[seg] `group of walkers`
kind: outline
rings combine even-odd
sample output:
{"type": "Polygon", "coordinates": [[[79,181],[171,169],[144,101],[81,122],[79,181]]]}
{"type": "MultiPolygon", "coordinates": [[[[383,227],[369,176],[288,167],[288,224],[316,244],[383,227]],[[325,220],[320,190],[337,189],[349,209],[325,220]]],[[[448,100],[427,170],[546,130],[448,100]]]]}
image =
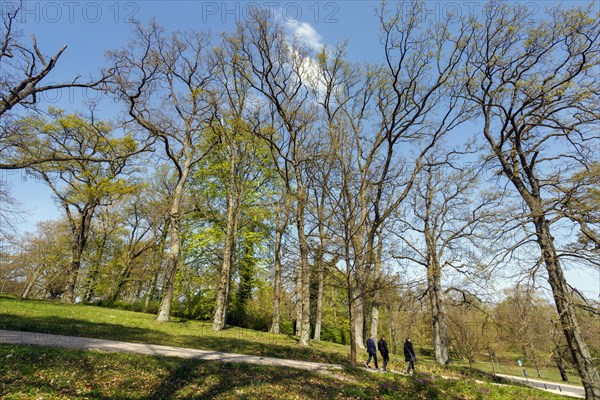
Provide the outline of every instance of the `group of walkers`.
{"type": "MultiPolygon", "coordinates": [[[[375,335],[371,335],[366,342],[367,351],[368,355],[368,359],[364,365],[366,368],[370,368],[370,363],[373,358],[374,364],[376,369],[379,369],[377,358],[377,349],[380,352],[383,360],[383,371],[387,371],[387,365],[389,361],[389,352],[386,340],[384,335],[382,335],[376,346],[375,341],[375,335]]],[[[412,343],[409,337],[407,337],[403,347],[403,349],[405,360],[408,363],[407,374],[414,373],[414,364],[416,361],[416,357],[412,343]]]]}

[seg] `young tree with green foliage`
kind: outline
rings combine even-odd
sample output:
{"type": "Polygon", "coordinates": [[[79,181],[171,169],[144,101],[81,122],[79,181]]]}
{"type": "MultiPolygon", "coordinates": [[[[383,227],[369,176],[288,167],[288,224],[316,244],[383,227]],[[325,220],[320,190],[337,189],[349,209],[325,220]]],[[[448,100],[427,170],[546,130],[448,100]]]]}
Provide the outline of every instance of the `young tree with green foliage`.
{"type": "Polygon", "coordinates": [[[98,295],[98,286],[100,282],[103,271],[112,259],[113,250],[121,245],[119,236],[121,232],[122,221],[119,214],[115,210],[115,205],[107,207],[103,207],[97,210],[96,215],[91,225],[87,249],[87,261],[88,267],[80,287],[81,293],[81,301],[85,303],[91,302],[92,298],[98,295]]]}
{"type": "Polygon", "coordinates": [[[13,274],[19,277],[24,284],[20,293],[13,293],[19,295],[23,298],[45,298],[56,299],[63,293],[71,256],[69,249],[71,240],[70,229],[65,218],[55,221],[47,221],[38,223],[36,232],[25,234],[22,239],[20,248],[10,259],[10,266],[13,274]]]}

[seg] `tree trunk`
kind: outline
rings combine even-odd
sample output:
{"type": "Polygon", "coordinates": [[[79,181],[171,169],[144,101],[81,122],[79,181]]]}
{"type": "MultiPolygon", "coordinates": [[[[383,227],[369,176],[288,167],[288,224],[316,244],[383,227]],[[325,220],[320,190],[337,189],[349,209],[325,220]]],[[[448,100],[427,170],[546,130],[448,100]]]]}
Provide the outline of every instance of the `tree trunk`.
{"type": "Polygon", "coordinates": [[[230,155],[229,160],[229,186],[227,196],[227,218],[226,235],[223,253],[223,260],[221,269],[219,285],[217,291],[215,310],[212,327],[213,331],[220,331],[226,327],[227,309],[230,285],[231,270],[233,262],[233,248],[235,245],[237,222],[237,216],[238,214],[235,200],[236,192],[236,149],[232,142],[229,146],[230,155]]]}
{"type": "Polygon", "coordinates": [[[75,303],[75,288],[80,267],[81,263],[81,256],[82,252],[79,246],[74,246],[72,250],[72,259],[68,273],[67,281],[63,297],[63,301],[69,303],[75,303]]]}
{"type": "MultiPolygon", "coordinates": [[[[308,262],[308,246],[306,236],[304,229],[305,220],[306,193],[301,185],[301,178],[297,176],[297,181],[299,185],[297,212],[297,232],[299,240],[300,260],[301,288],[301,320],[299,345],[304,346],[308,346],[310,337],[310,287],[311,269],[308,262]]],[[[298,170],[296,174],[301,174],[298,170]]]]}
{"type": "Polygon", "coordinates": [[[395,316],[392,313],[391,307],[388,304],[387,309],[389,316],[390,314],[389,331],[391,348],[391,352],[396,354],[398,346],[397,339],[396,339],[398,335],[398,329],[395,316]]]}
{"type": "Polygon", "coordinates": [[[83,252],[87,242],[90,224],[94,211],[94,207],[85,206],[80,218],[79,226],[71,227],[74,235],[72,245],[72,259],[68,274],[67,281],[63,297],[63,301],[69,303],[75,303],[75,289],[83,252]]]}
{"type": "Polygon", "coordinates": [[[179,262],[181,245],[180,230],[182,202],[184,189],[191,163],[187,157],[180,177],[173,194],[173,198],[169,212],[169,229],[170,247],[167,262],[167,266],[164,285],[160,307],[156,320],[162,322],[169,321],[170,317],[171,304],[174,292],[174,284],[179,262]]]}
{"type": "MultiPolygon", "coordinates": [[[[380,234],[378,236],[377,253],[373,260],[375,283],[376,286],[373,295],[373,301],[371,313],[371,328],[370,332],[374,337],[378,338],[379,307],[379,300],[380,296],[378,288],[381,277],[381,261],[383,249],[382,238],[380,234]]],[[[370,247],[373,248],[375,244],[371,244],[370,247]]],[[[373,254],[372,250],[370,254],[373,254]]]]}
{"type": "Polygon", "coordinates": [[[296,277],[295,294],[296,299],[295,306],[295,315],[296,321],[295,332],[295,336],[300,337],[302,328],[302,309],[303,305],[302,282],[302,270],[300,265],[298,265],[296,273],[296,277]]]}
{"type": "Polygon", "coordinates": [[[433,262],[428,269],[428,278],[429,284],[428,291],[431,310],[432,332],[436,363],[446,366],[449,362],[449,343],[446,311],[444,301],[444,294],[441,287],[441,275],[437,263],[433,262]]]}
{"type": "Polygon", "coordinates": [[[534,217],[537,239],[548,274],[548,279],[551,287],[564,334],[585,390],[586,399],[600,399],[600,375],[594,365],[593,359],[585,342],[582,333],[575,311],[572,297],[568,287],[557,255],[554,246],[548,222],[540,212],[534,217]]]}
{"type": "Polygon", "coordinates": [[[25,287],[21,295],[22,298],[28,298],[38,278],[46,267],[46,265],[44,264],[40,264],[39,266],[35,268],[34,272],[32,274],[27,280],[26,286],[25,287]]]}
{"type": "Polygon", "coordinates": [[[133,265],[132,261],[128,255],[125,262],[125,263],[113,285],[113,289],[109,297],[108,302],[113,304],[117,300],[120,295],[124,285],[129,278],[133,265]]]}
{"type": "Polygon", "coordinates": [[[233,262],[233,250],[235,243],[235,236],[236,238],[235,227],[237,224],[235,221],[235,213],[232,206],[232,215],[230,216],[228,211],[227,235],[224,247],[223,262],[221,270],[219,285],[217,290],[217,294],[215,310],[212,327],[213,331],[220,331],[226,327],[228,301],[229,295],[231,276],[231,270],[233,262]]]}
{"type": "Polygon", "coordinates": [[[150,303],[154,297],[157,290],[158,279],[162,268],[162,265],[166,240],[169,230],[169,224],[168,219],[165,224],[164,229],[161,233],[160,238],[160,242],[158,246],[154,248],[154,261],[152,264],[152,278],[150,283],[148,289],[145,300],[144,308],[144,312],[149,312],[150,303]]]}
{"type": "MultiPolygon", "coordinates": [[[[350,364],[353,368],[357,366],[357,342],[354,329],[353,330],[355,315],[355,303],[353,297],[354,296],[353,291],[351,288],[351,284],[348,271],[347,273],[348,275],[347,290],[347,294],[349,311],[350,335],[350,364]]],[[[347,270],[349,271],[351,269],[347,264],[347,270]]],[[[346,264],[350,263],[347,259],[346,264]]]]}
{"type": "Polygon", "coordinates": [[[371,327],[370,331],[371,335],[374,335],[377,339],[378,335],[378,331],[379,311],[379,306],[377,302],[376,304],[376,299],[374,299],[371,312],[371,327]]]}
{"type": "Polygon", "coordinates": [[[273,300],[273,313],[272,322],[270,330],[271,333],[280,334],[280,314],[281,292],[281,271],[282,267],[281,262],[281,251],[282,237],[283,233],[281,229],[276,228],[275,243],[274,277],[273,300]]]}
{"type": "Polygon", "coordinates": [[[145,297],[144,306],[144,312],[148,312],[150,307],[150,303],[154,297],[156,292],[158,280],[158,277],[160,273],[160,264],[158,264],[153,272],[151,281],[148,287],[148,289],[145,297]]]}
{"type": "Polygon", "coordinates": [[[170,230],[170,239],[171,241],[169,253],[167,260],[167,266],[164,279],[165,279],[160,307],[155,321],[165,322],[170,320],[171,301],[172,301],[174,290],[174,281],[176,276],[178,265],[180,248],[179,225],[179,221],[174,221],[180,217],[173,218],[170,230]]]}
{"type": "Polygon", "coordinates": [[[87,275],[83,288],[84,292],[82,296],[82,303],[90,303],[91,299],[94,295],[95,290],[94,289],[99,272],[99,265],[95,262],[90,268],[87,275]]]}
{"type": "Polygon", "coordinates": [[[97,250],[95,254],[94,259],[91,265],[86,278],[84,285],[83,284],[84,293],[82,297],[82,303],[89,303],[94,295],[96,282],[99,273],[100,263],[102,262],[106,245],[106,242],[109,234],[105,232],[102,236],[101,243],[97,246],[97,250]]]}
{"type": "Polygon", "coordinates": [[[490,360],[492,367],[492,374],[495,375],[496,375],[496,369],[494,353],[493,348],[492,350],[491,346],[488,346],[488,352],[490,359],[490,360]]]}
{"type": "Polygon", "coordinates": [[[354,324],[351,325],[354,331],[354,336],[356,340],[356,346],[360,349],[365,349],[364,328],[364,294],[361,293],[354,302],[354,324]]]}
{"type": "Polygon", "coordinates": [[[320,336],[322,323],[323,303],[325,266],[324,264],[323,249],[322,244],[318,252],[316,263],[318,269],[317,272],[318,286],[316,304],[315,328],[313,338],[316,341],[321,341],[320,336]]]}
{"type": "Polygon", "coordinates": [[[35,283],[42,273],[46,267],[46,264],[39,264],[35,269],[31,275],[27,280],[27,283],[21,294],[21,297],[25,299],[28,298],[31,293],[31,291],[35,285],[35,283]]]}
{"type": "Polygon", "coordinates": [[[561,353],[559,349],[558,348],[553,351],[552,356],[555,362],[561,376],[561,378],[563,382],[567,382],[568,381],[568,377],[564,364],[563,358],[561,353]]]}
{"type": "Polygon", "coordinates": [[[534,364],[538,378],[541,378],[541,374],[538,357],[537,356],[533,347],[533,343],[528,339],[528,343],[527,345],[529,349],[529,353],[530,357],[534,364]]]}

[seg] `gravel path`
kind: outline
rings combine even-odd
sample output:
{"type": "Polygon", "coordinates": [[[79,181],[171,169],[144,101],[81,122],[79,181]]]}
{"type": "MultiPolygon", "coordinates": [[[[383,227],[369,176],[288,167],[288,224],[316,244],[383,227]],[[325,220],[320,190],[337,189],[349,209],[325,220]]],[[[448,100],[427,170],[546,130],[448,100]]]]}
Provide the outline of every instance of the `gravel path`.
{"type": "Polygon", "coordinates": [[[194,349],[160,345],[135,343],[80,337],[67,336],[39,333],[4,330],[0,330],[0,343],[21,344],[48,346],[72,349],[87,350],[98,350],[110,352],[123,352],[186,358],[212,361],[245,363],[274,366],[288,367],[319,372],[326,372],[343,369],[340,365],[265,357],[215,351],[194,349]]]}

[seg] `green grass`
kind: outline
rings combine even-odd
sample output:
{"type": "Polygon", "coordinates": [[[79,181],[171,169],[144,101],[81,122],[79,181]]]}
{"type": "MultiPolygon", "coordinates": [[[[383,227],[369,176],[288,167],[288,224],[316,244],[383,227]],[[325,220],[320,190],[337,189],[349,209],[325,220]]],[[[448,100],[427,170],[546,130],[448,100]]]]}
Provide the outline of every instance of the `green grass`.
{"type": "Polygon", "coordinates": [[[342,364],[348,361],[348,347],[327,342],[314,343],[308,348],[298,346],[296,337],[284,335],[277,335],[235,327],[219,332],[213,332],[210,323],[205,322],[174,319],[170,322],[155,322],[155,315],[77,304],[73,305],[39,300],[29,300],[0,296],[0,329],[19,330],[135,342],[177,346],[301,360],[342,364]]]}
{"type": "MultiPolygon", "coordinates": [[[[340,376],[333,378],[301,371],[269,367],[224,364],[133,355],[82,352],[3,345],[0,350],[0,398],[59,398],[63,390],[66,398],[192,398],[198,387],[213,387],[210,397],[221,392],[228,394],[224,398],[243,398],[245,391],[252,393],[245,398],[337,398],[510,399],[548,399],[561,398],[542,392],[516,386],[497,386],[489,383],[503,381],[488,373],[466,368],[443,368],[432,362],[430,358],[423,356],[417,366],[420,375],[415,379],[392,374],[372,374],[360,369],[348,369],[340,376]],[[160,382],[174,391],[169,396],[161,397],[160,382]],[[261,377],[264,373],[275,384],[268,386],[261,377]],[[147,382],[142,386],[132,383],[132,379],[147,382]],[[406,391],[408,397],[399,397],[398,391],[406,391]],[[269,390],[281,391],[276,395],[268,394],[269,390]],[[304,380],[316,382],[309,385],[303,384],[304,380]],[[181,371],[184,371],[191,376],[188,380],[181,371]],[[474,380],[490,382],[483,385],[474,380]],[[129,386],[134,392],[126,394],[129,386]],[[442,375],[453,379],[441,379],[442,375]]],[[[0,329],[8,329],[177,346],[348,365],[349,347],[325,342],[313,342],[309,348],[299,347],[295,337],[237,328],[228,329],[222,332],[213,332],[209,323],[174,319],[166,323],[154,322],[154,315],[83,305],[76,305],[36,300],[29,300],[0,296],[0,329]]],[[[403,370],[406,366],[401,356],[392,354],[389,369],[403,370]]],[[[365,358],[366,354],[359,353],[359,364],[365,358]]]]}
{"type": "Polygon", "coordinates": [[[393,374],[372,373],[359,369],[347,369],[331,375],[326,375],[286,368],[212,362],[140,355],[81,351],[14,345],[0,345],[0,398],[5,399],[232,399],[365,399],[511,400],[515,399],[544,400],[563,399],[563,397],[519,386],[499,386],[488,383],[478,383],[471,379],[444,379],[423,373],[410,377],[393,374]]]}

